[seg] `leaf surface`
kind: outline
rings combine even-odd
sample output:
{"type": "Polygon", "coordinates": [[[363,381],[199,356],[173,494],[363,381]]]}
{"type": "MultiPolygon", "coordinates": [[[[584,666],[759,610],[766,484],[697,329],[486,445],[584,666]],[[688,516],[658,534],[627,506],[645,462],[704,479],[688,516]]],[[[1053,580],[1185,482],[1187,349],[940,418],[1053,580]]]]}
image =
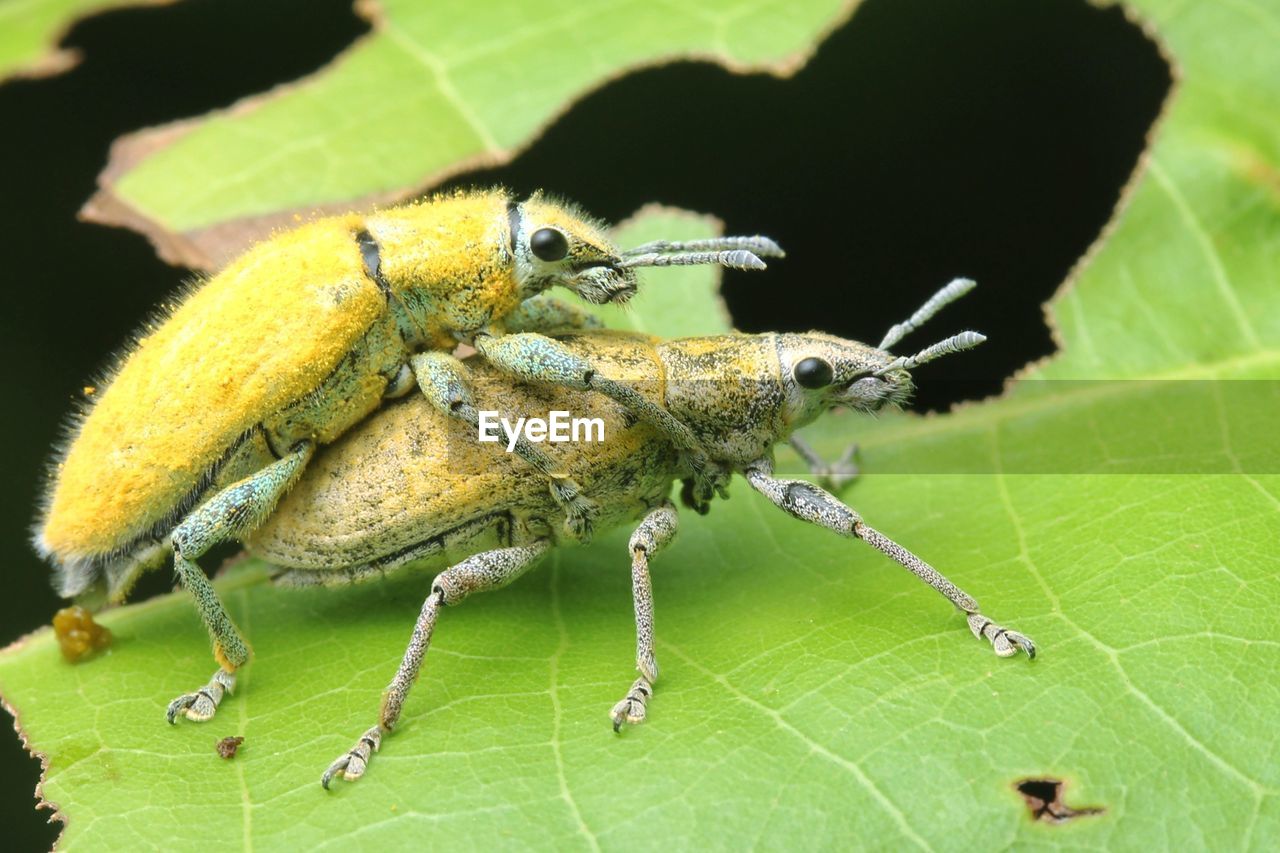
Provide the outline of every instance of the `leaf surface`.
{"type": "MultiPolygon", "coordinates": [[[[1149,0],[1133,7],[1164,42],[1181,79],[1115,225],[1050,306],[1063,351],[1027,373],[1006,396],[939,417],[827,418],[809,436],[830,457],[856,437],[865,475],[842,494],[871,523],[937,566],[999,619],[1035,637],[1043,654],[1034,662],[995,659],[939,597],[869,549],[790,520],[736,481],[733,498],[702,519],[685,512],[680,537],[653,565],[662,676],[647,725],[613,736],[605,713],[627,687],[634,648],[625,530],[559,553],[504,592],[475,598],[442,617],[424,676],[366,778],[325,795],[317,774],[371,722],[428,584],[413,575],[339,592],[273,590],[253,562],[241,565],[218,584],[258,655],[212,724],[165,726],[164,703],[207,678],[212,667],[203,630],[182,594],[103,614],[118,641],[105,658],[67,667],[44,631],[0,654],[0,691],[50,766],[43,792],[70,818],[62,843],[171,847],[205,837],[254,848],[436,845],[559,849],[781,846],[967,849],[1077,847],[1116,850],[1171,846],[1260,849],[1280,835],[1279,627],[1274,615],[1280,600],[1280,452],[1274,439],[1280,369],[1280,126],[1280,10],[1276,3],[1175,4],[1149,0]],[[1067,804],[1107,809],[1058,826],[1033,821],[1012,784],[1024,778],[1065,779],[1067,804]],[[213,742],[233,733],[247,738],[234,762],[217,758],[213,742]]],[[[722,317],[699,270],[655,272],[633,312],[634,324],[656,333],[712,331],[722,317]]],[[[907,344],[922,346],[949,332],[944,316],[907,344]]],[[[652,231],[675,236],[679,221],[652,231]]]]}
{"type": "MultiPolygon", "coordinates": [[[[356,7],[370,18],[375,31],[314,76],[204,117],[135,134],[121,141],[101,179],[104,188],[85,209],[90,219],[142,229],[168,259],[197,267],[217,266],[265,232],[319,210],[336,211],[406,198],[466,168],[508,161],[572,101],[630,69],[691,57],[710,59],[735,70],[788,74],[803,64],[821,34],[842,22],[854,8],[852,0],[802,0],[798,2],[723,0],[693,4],[606,0],[550,5],[504,0],[475,4],[420,3],[413,0],[369,0],[356,7]]],[[[637,116],[636,121],[661,121],[661,116],[637,116]]]]}

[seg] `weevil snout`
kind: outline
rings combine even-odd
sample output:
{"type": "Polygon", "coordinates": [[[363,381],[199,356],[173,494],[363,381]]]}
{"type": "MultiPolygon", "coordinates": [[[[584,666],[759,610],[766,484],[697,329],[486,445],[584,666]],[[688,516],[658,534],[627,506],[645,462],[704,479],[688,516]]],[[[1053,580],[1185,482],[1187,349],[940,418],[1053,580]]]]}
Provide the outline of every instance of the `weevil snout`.
{"type": "Polygon", "coordinates": [[[637,293],[637,276],[633,270],[620,268],[616,265],[621,259],[589,264],[567,277],[563,283],[586,301],[593,304],[601,304],[613,302],[624,303],[637,293]]]}
{"type": "MultiPolygon", "coordinates": [[[[906,404],[914,390],[914,386],[911,375],[906,370],[892,370],[882,374],[865,375],[852,379],[836,390],[833,396],[833,404],[868,413],[874,413],[886,407],[898,407],[906,404]]],[[[893,357],[885,353],[888,357],[887,361],[893,357]]]]}

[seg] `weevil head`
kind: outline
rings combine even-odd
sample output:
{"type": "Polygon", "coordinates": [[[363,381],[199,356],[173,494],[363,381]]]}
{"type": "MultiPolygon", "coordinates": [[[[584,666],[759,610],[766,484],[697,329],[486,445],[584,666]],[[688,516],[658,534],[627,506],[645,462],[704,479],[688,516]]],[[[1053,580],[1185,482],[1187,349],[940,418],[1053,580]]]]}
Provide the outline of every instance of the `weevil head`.
{"type": "Polygon", "coordinates": [[[571,204],[552,200],[539,193],[510,209],[512,243],[517,282],[522,294],[527,297],[556,286],[566,287],[590,303],[624,302],[636,293],[637,286],[636,271],[622,266],[623,258],[607,235],[605,227],[571,204]]]}
{"type": "Polygon", "coordinates": [[[781,378],[787,400],[789,422],[795,426],[803,425],[832,407],[845,407],[871,415],[887,407],[898,407],[906,402],[914,389],[910,369],[943,356],[971,348],[986,340],[982,334],[966,331],[932,345],[910,356],[897,356],[884,349],[817,333],[779,336],[779,357],[781,378]]]}
{"type": "Polygon", "coordinates": [[[844,407],[868,414],[903,405],[915,389],[908,370],[891,367],[897,357],[889,353],[859,342],[819,333],[778,335],[780,379],[786,400],[788,420],[796,426],[809,422],[826,411],[836,407],[844,407]]]}

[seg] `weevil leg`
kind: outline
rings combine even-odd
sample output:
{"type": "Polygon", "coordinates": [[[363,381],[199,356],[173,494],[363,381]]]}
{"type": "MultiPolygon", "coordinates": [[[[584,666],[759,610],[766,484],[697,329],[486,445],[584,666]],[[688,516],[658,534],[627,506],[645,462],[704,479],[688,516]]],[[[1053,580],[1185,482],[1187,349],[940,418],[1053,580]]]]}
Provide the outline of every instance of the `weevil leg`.
{"type": "Polygon", "coordinates": [[[644,421],[657,429],[685,454],[695,473],[693,499],[703,506],[715,495],[728,497],[727,486],[733,472],[728,467],[713,461],[708,457],[693,431],[664,408],[629,385],[600,375],[594,366],[554,339],[534,333],[500,335],[478,334],[472,342],[479,353],[491,363],[506,373],[529,381],[555,384],[579,390],[595,391],[611,398],[644,421]]]}
{"type": "Polygon", "coordinates": [[[194,721],[205,721],[213,716],[225,692],[233,692],[236,668],[247,662],[250,652],[211,583],[196,561],[214,545],[247,532],[269,513],[301,472],[315,450],[312,442],[303,442],[289,454],[254,474],[224,488],[193,511],[171,533],[176,575],[191,595],[209,632],[220,668],[205,687],[178,697],[169,704],[166,715],[169,722],[174,723],[179,712],[194,721]]]}
{"type": "MultiPolygon", "coordinates": [[[[468,386],[468,371],[463,363],[450,354],[430,351],[415,355],[409,361],[421,390],[433,407],[450,416],[460,419],[479,430],[479,414],[468,386]]],[[[564,526],[567,533],[580,541],[589,542],[592,535],[592,522],[599,510],[597,504],[581,494],[581,487],[571,478],[546,454],[521,437],[517,439],[513,452],[548,478],[552,495],[565,512],[564,526]]]]}
{"type": "Polygon", "coordinates": [[[1018,649],[1024,650],[1030,659],[1035,657],[1036,647],[1032,640],[1021,633],[1004,628],[982,614],[976,601],[934,568],[906,549],[863,522],[859,514],[819,487],[805,481],[773,478],[771,461],[764,459],[746,467],[745,474],[750,485],[780,508],[797,518],[826,528],[842,536],[860,539],[903,566],[944,596],[966,614],[971,630],[977,638],[990,641],[996,654],[1003,657],[1015,654],[1018,649]]]}
{"type": "Polygon", "coordinates": [[[539,540],[527,545],[497,549],[472,556],[442,572],[433,580],[431,591],[425,600],[399,667],[383,696],[378,724],[363,733],[353,748],[330,764],[321,777],[321,785],[328,790],[331,781],[340,773],[346,781],[354,781],[363,775],[374,751],[379,749],[383,732],[391,732],[397,722],[410,689],[418,677],[429,646],[440,609],[444,606],[457,604],[473,593],[497,589],[516,579],[551,547],[551,540],[539,540]]]}
{"type": "Polygon", "coordinates": [[[654,612],[649,565],[649,560],[672,540],[678,528],[678,514],[671,501],[665,501],[645,516],[630,538],[629,549],[632,560],[632,583],[637,635],[637,656],[636,667],[641,675],[633,683],[626,696],[612,708],[610,713],[615,733],[625,724],[638,724],[645,720],[647,703],[659,674],[654,648],[654,612]]]}
{"type": "Polygon", "coordinates": [[[788,441],[793,450],[804,460],[811,473],[823,487],[836,491],[856,479],[860,472],[858,466],[854,460],[858,447],[857,443],[850,444],[838,460],[828,464],[811,445],[798,435],[792,435],[788,441]]]}
{"type": "Polygon", "coordinates": [[[547,294],[539,294],[527,299],[506,316],[504,324],[509,333],[530,332],[548,332],[558,330],[577,330],[602,328],[604,324],[599,318],[577,305],[547,294]]]}

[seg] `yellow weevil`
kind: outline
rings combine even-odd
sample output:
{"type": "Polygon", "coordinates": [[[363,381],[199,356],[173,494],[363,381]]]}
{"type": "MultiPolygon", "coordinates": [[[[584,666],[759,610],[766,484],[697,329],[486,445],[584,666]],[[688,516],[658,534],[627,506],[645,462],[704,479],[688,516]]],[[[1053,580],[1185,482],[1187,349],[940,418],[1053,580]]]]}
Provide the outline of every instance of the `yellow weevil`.
{"type": "MultiPolygon", "coordinates": [[[[434,578],[400,665],[385,694],[378,719],[321,777],[325,788],[339,774],[350,781],[362,776],[383,735],[395,725],[427,651],[440,608],[509,583],[564,538],[560,522],[565,510],[547,492],[536,472],[419,399],[407,399],[376,414],[321,454],[268,521],[246,538],[251,551],[279,567],[278,581],[294,584],[338,584],[370,578],[407,563],[429,561],[449,566],[434,578]]],[[[964,612],[974,636],[989,640],[999,656],[1036,652],[1032,640],[981,615],[977,602],[922,560],[865,523],[856,512],[814,484],[773,477],[773,446],[829,409],[840,405],[869,414],[902,401],[912,390],[909,368],[982,342],[982,336],[966,331],[908,357],[894,357],[887,350],[821,334],[724,335],[668,341],[618,332],[586,331],[559,337],[566,349],[665,408],[691,427],[713,460],[742,473],[753,488],[795,517],[866,542],[918,576],[964,612]]],[[[657,676],[649,559],[675,535],[678,516],[668,497],[674,481],[693,476],[689,459],[669,438],[599,396],[568,389],[512,382],[482,362],[472,368],[477,404],[520,416],[564,410],[601,419],[606,441],[564,446],[565,469],[601,499],[601,527],[640,520],[629,542],[637,635],[637,678],[610,714],[615,729],[643,721],[657,676]]],[[[961,281],[946,288],[907,322],[894,327],[885,340],[893,343],[970,285],[961,281]]]]}
{"type": "MultiPolygon", "coordinates": [[[[520,375],[562,380],[612,396],[673,437],[697,467],[702,497],[722,487],[726,472],[707,464],[690,431],[661,408],[574,362],[575,375],[563,376],[565,352],[542,329],[594,323],[582,310],[540,294],[558,284],[595,303],[624,300],[635,292],[638,267],[704,264],[756,269],[781,250],[768,238],[727,238],[681,243],[657,242],[619,252],[598,224],[570,206],[536,195],[522,202],[495,190],[459,193],[367,215],[352,214],[322,219],[259,244],[214,277],[198,285],[142,330],[109,376],[56,460],[35,532],[34,545],[57,569],[56,585],[62,595],[124,597],[140,572],[163,564],[172,548],[177,575],[195,599],[212,635],[220,668],[206,687],[174,702],[191,719],[207,719],[249,655],[195,560],[220,541],[244,534],[264,518],[305,467],[317,447],[332,441],[380,405],[417,385],[436,409],[467,422],[475,417],[454,348],[468,342],[496,367],[520,375]]],[[[538,449],[523,441],[515,451],[546,477],[570,532],[586,539],[596,505],[538,449]]]]}

